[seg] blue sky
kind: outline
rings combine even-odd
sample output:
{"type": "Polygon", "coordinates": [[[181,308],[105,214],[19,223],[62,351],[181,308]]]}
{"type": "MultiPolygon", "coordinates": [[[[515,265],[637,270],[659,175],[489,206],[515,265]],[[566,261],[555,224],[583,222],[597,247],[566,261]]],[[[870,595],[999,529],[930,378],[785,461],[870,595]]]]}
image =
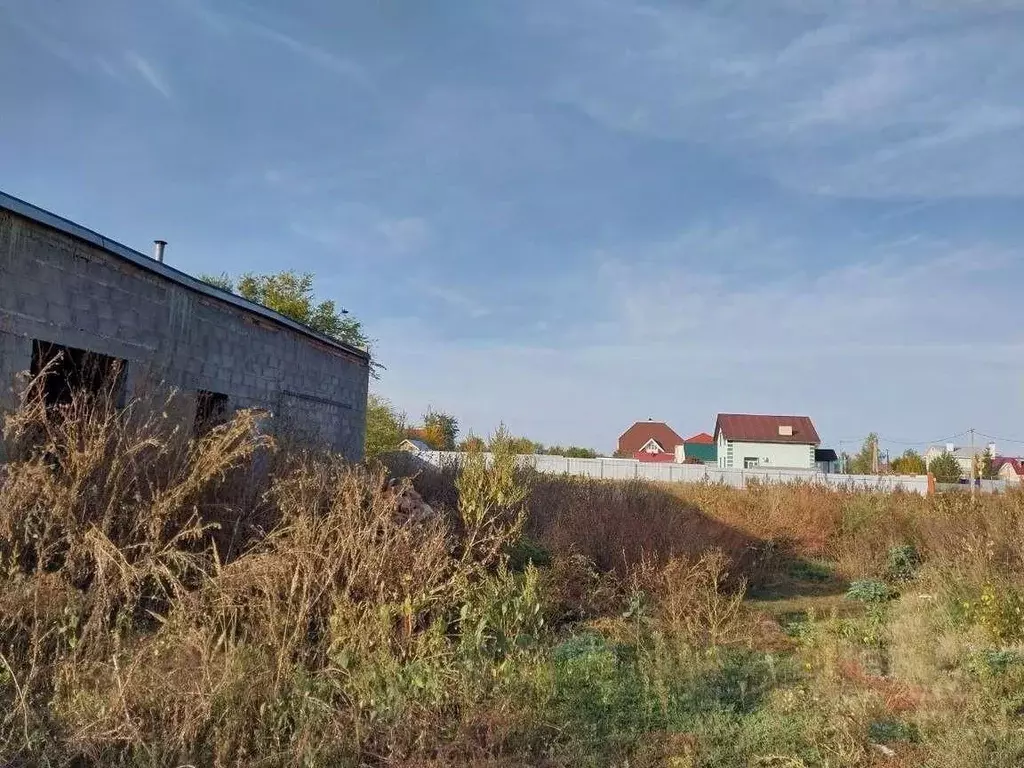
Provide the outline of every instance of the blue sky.
{"type": "MultiPolygon", "coordinates": [[[[315,272],[320,291],[364,320],[387,370],[376,389],[415,417],[429,404],[458,414],[465,428],[487,434],[501,421],[535,439],[612,449],[618,433],[636,419],[663,418],[684,434],[711,429],[717,411],[808,414],[832,446],[874,430],[890,440],[929,441],[971,428],[1024,440],[1024,13],[1008,0],[797,1],[671,3],[587,0],[428,3],[199,0],[0,1],[0,188],[147,252],[154,237],[168,239],[167,262],[191,272],[297,269],[315,272]]],[[[1002,443],[1003,453],[1024,453],[1024,445],[1002,443]]]]}

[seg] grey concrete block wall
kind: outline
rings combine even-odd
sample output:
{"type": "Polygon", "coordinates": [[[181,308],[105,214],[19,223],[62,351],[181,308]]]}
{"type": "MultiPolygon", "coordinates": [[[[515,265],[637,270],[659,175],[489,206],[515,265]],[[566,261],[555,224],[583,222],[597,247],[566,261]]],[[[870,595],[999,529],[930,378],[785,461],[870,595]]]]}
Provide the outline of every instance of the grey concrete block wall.
{"type": "Polygon", "coordinates": [[[275,424],[320,442],[354,460],[363,456],[369,367],[365,358],[265,317],[196,291],[128,261],[108,250],[0,207],[0,405],[8,397],[15,374],[30,367],[33,338],[128,360],[127,386],[131,395],[147,380],[158,379],[189,394],[201,389],[227,394],[231,408],[262,407],[272,411],[275,424]]]}

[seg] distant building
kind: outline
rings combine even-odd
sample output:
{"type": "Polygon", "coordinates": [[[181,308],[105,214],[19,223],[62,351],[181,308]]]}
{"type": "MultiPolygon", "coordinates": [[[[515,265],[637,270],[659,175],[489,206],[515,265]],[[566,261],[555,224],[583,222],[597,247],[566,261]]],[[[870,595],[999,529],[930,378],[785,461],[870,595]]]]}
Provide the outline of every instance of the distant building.
{"type": "Polygon", "coordinates": [[[683,439],[665,423],[649,420],[645,422],[636,422],[618,438],[617,454],[622,457],[632,457],[648,461],[653,460],[649,457],[660,455],[670,457],[661,461],[675,461],[675,447],[683,444],[683,439]]]}
{"type": "Polygon", "coordinates": [[[185,430],[198,434],[207,426],[239,409],[259,409],[268,417],[262,422],[273,432],[332,449],[353,461],[363,459],[370,359],[366,351],[316,331],[288,317],[185,274],[164,262],[164,241],[155,241],[154,257],[139,253],[91,230],[0,192],[0,412],[17,406],[16,387],[24,371],[37,378],[44,403],[53,407],[68,403],[77,393],[108,393],[121,405],[158,387],[178,391],[172,418],[185,430]]]}
{"type": "Polygon", "coordinates": [[[976,456],[979,463],[986,450],[990,452],[995,462],[996,456],[996,443],[972,447],[959,447],[952,443],[948,443],[944,446],[931,446],[925,452],[923,457],[927,468],[929,468],[932,460],[947,452],[953,455],[960,466],[962,478],[970,478],[972,471],[972,466],[976,456]]]}
{"type": "Polygon", "coordinates": [[[415,439],[404,439],[398,446],[399,450],[413,453],[424,452],[429,452],[435,450],[423,440],[415,439]]]}
{"type": "Polygon", "coordinates": [[[815,464],[818,470],[825,474],[832,474],[839,472],[839,459],[835,449],[815,449],[815,464]]]}
{"type": "Polygon", "coordinates": [[[717,464],[717,446],[712,435],[702,432],[685,439],[682,446],[676,446],[676,461],[680,463],[686,462],[690,463],[717,464]]]}
{"type": "Polygon", "coordinates": [[[1014,483],[1020,483],[1024,477],[1024,459],[1013,457],[997,457],[993,459],[993,468],[999,479],[1014,483]]]}
{"type": "Polygon", "coordinates": [[[815,452],[821,441],[810,419],[805,416],[756,415],[745,414],[718,414],[714,436],[717,446],[717,463],[720,468],[748,468],[757,467],[813,469],[815,465],[815,452]]]}

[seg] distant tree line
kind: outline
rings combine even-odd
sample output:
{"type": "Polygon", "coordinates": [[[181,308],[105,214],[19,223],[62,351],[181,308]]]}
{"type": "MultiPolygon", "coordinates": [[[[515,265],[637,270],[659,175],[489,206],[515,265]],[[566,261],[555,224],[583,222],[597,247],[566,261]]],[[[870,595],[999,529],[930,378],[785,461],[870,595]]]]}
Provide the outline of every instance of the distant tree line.
{"type": "Polygon", "coordinates": [[[577,446],[545,446],[526,437],[511,434],[504,425],[500,425],[490,438],[484,439],[471,433],[459,441],[460,428],[459,420],[451,414],[429,407],[418,423],[410,423],[405,413],[399,410],[383,397],[372,394],[368,397],[366,440],[366,457],[371,458],[396,449],[405,438],[420,440],[434,450],[449,451],[491,451],[499,444],[516,454],[526,455],[539,454],[564,456],[574,458],[596,458],[600,455],[594,450],[577,446]]]}
{"type": "MultiPolygon", "coordinates": [[[[918,475],[930,472],[939,483],[958,483],[964,474],[963,466],[951,452],[944,451],[927,463],[920,453],[912,449],[908,449],[885,465],[878,457],[878,435],[872,432],[865,440],[859,452],[852,456],[844,454],[845,471],[850,474],[873,474],[876,461],[879,472],[883,474],[918,475]]],[[[974,477],[993,480],[997,475],[993,465],[993,455],[987,450],[974,458],[974,477]]]]}

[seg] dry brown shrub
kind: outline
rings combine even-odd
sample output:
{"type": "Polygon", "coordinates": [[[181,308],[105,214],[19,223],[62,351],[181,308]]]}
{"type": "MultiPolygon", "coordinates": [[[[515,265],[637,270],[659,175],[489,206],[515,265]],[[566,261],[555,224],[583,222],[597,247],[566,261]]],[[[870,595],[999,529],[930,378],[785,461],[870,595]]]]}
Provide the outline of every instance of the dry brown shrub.
{"type": "Polygon", "coordinates": [[[616,570],[622,575],[644,560],[666,561],[674,557],[697,557],[713,548],[726,553],[734,570],[755,579],[771,550],[763,541],[709,515],[694,504],[682,500],[667,487],[643,481],[605,481],[582,478],[541,476],[535,479],[529,502],[528,533],[555,553],[579,554],[588,558],[602,571],[616,570]]]}
{"type": "Polygon", "coordinates": [[[621,610],[624,600],[625,586],[613,573],[600,572],[587,557],[578,554],[558,555],[553,556],[550,566],[541,573],[541,581],[546,617],[549,624],[555,626],[591,619],[621,610]]]}
{"type": "Polygon", "coordinates": [[[632,578],[637,590],[654,596],[653,608],[659,630],[679,645],[691,648],[706,648],[724,646],[748,639],[742,608],[745,586],[742,582],[731,585],[728,569],[728,558],[719,550],[712,550],[695,559],[673,558],[658,568],[648,561],[635,569],[632,578]]]}
{"type": "MultiPolygon", "coordinates": [[[[495,683],[469,677],[455,664],[460,606],[491,576],[496,554],[504,550],[521,526],[521,491],[507,472],[476,472],[461,489],[459,506],[447,514],[409,516],[398,509],[404,486],[389,484],[383,471],[353,467],[327,454],[295,447],[274,454],[258,413],[245,411],[196,440],[183,432],[180,408],[172,394],[162,401],[132,402],[123,407],[96,398],[78,398],[56,413],[29,399],[5,421],[6,464],[0,481],[0,763],[155,764],[286,765],[397,761],[452,745],[453,718],[471,683],[485,691],[495,683]]],[[[461,751],[462,755],[497,753],[536,725],[527,707],[513,712],[499,696],[496,706],[466,710],[486,739],[461,751]]],[[[499,590],[483,597],[499,608],[505,594],[499,590]]],[[[497,587],[515,590],[508,578],[497,587]]]]}
{"type": "Polygon", "coordinates": [[[842,519],[843,493],[810,484],[796,483],[792,484],[753,484],[744,490],[715,484],[676,484],[671,487],[672,492],[684,501],[693,505],[711,518],[734,527],[748,535],[767,541],[794,542],[800,554],[818,556],[825,553],[829,541],[839,529],[842,519]]]}

